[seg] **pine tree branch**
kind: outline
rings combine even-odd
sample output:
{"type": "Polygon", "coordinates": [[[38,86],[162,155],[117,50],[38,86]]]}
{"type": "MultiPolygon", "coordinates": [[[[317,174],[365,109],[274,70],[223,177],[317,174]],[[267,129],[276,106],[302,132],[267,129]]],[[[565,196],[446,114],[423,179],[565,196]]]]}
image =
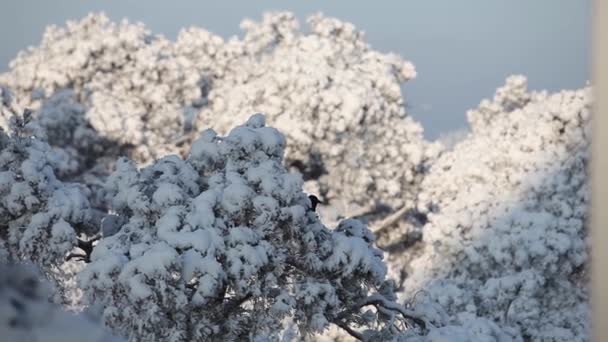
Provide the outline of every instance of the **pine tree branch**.
{"type": "Polygon", "coordinates": [[[338,314],[332,322],[340,327],[356,338],[363,340],[363,335],[354,331],[353,332],[362,338],[359,338],[351,333],[352,329],[344,324],[343,320],[346,319],[366,306],[371,305],[375,306],[377,310],[385,313],[388,311],[399,314],[406,320],[412,322],[422,330],[426,332],[427,324],[424,319],[417,317],[416,313],[394,302],[388,300],[380,295],[376,294],[365,298],[352,307],[338,314]],[[349,330],[345,329],[346,326],[349,330]]]}

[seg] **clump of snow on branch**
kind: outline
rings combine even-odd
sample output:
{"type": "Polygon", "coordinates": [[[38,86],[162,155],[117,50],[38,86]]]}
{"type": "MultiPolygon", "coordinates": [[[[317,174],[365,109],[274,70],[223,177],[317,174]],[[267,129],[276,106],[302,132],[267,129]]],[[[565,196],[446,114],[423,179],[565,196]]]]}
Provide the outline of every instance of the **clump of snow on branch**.
{"type": "Polygon", "coordinates": [[[103,327],[98,323],[83,315],[76,315],[65,312],[48,301],[49,287],[46,283],[40,281],[41,276],[30,267],[22,265],[14,266],[0,265],[0,335],[3,341],[60,342],[118,342],[123,340],[113,336],[103,327]]]}
{"type": "Polygon", "coordinates": [[[484,100],[477,109],[468,112],[472,133],[451,151],[444,154],[433,165],[422,185],[423,190],[419,196],[421,211],[428,213],[429,222],[423,228],[423,249],[407,266],[400,262],[401,256],[394,256],[393,268],[397,270],[407,269],[409,274],[403,285],[406,298],[421,290],[422,297],[439,303],[454,317],[483,317],[493,320],[506,331],[515,331],[519,340],[588,341],[589,322],[587,302],[588,259],[586,237],[586,227],[589,190],[586,180],[590,138],[590,88],[553,93],[527,91],[525,77],[514,76],[507,79],[505,86],[498,89],[493,100],[484,100]]]}
{"type": "Polygon", "coordinates": [[[103,305],[103,317],[106,324],[133,340],[158,340],[183,341],[220,338],[231,340],[276,337],[283,329],[283,322],[289,317],[305,335],[320,332],[333,323],[342,326],[353,324],[376,327],[375,334],[391,334],[399,319],[388,320],[395,307],[407,314],[407,310],[391,301],[390,283],[385,282],[386,269],[381,251],[373,247],[374,236],[361,222],[353,220],[342,221],[334,231],[321,224],[308,198],[301,190],[302,180],[300,175],[287,172],[282,164],[286,138],[275,129],[265,126],[264,116],[257,114],[222,138],[208,129],[194,142],[187,160],[171,154],[142,169],[127,159],[119,160],[115,172],[108,178],[107,189],[113,208],[125,222],[115,234],[102,239],[93,252],[92,261],[80,275],[82,287],[92,303],[103,305]],[[368,313],[365,319],[359,317],[361,308],[368,305],[386,308],[384,314],[368,313]],[[381,293],[373,293],[375,288],[387,288],[381,293]]]}

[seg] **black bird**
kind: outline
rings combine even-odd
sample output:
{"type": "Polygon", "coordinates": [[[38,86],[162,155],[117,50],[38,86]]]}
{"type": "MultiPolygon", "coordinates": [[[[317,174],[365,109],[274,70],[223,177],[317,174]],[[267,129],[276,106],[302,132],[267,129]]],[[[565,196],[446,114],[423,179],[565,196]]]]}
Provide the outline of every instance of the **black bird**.
{"type": "Polygon", "coordinates": [[[319,203],[323,203],[314,195],[310,195],[308,196],[311,203],[311,205],[310,210],[314,212],[315,210],[316,212],[316,208],[319,203]]]}

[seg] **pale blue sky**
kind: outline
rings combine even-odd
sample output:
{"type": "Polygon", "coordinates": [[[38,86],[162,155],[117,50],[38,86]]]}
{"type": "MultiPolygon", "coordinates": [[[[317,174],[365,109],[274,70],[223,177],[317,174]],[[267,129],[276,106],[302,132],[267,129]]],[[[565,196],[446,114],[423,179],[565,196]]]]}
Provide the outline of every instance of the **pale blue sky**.
{"type": "Polygon", "coordinates": [[[110,1],[42,0],[0,0],[0,72],[6,71],[10,60],[22,49],[39,43],[45,26],[52,24],[61,24],[70,19],[80,18],[90,12],[104,11],[113,21],[127,17],[132,21],[143,21],[151,31],[173,38],[182,26],[199,26],[226,37],[240,33],[239,23],[243,17],[259,18],[265,10],[287,10],[295,12],[301,19],[317,11],[349,21],[365,32],[368,41],[376,50],[395,52],[414,63],[419,76],[404,87],[406,100],[411,114],[424,125],[427,137],[434,138],[441,134],[466,127],[465,111],[478,105],[481,99],[492,95],[495,88],[501,85],[506,76],[516,73],[526,74],[532,89],[556,90],[582,87],[589,78],[590,42],[589,38],[591,10],[590,0],[484,0],[440,1],[436,0],[414,1],[255,1],[206,1],[196,0],[154,1],[114,0],[110,1]]]}

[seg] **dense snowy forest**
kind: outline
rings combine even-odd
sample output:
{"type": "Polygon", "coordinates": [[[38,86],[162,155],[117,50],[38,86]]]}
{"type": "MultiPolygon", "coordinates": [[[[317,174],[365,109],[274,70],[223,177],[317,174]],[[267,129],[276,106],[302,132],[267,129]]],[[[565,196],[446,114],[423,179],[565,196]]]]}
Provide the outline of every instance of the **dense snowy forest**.
{"type": "Polygon", "coordinates": [[[243,36],[225,39],[198,27],[183,29],[174,42],[149,32],[143,24],[115,23],[100,14],[47,29],[39,46],[20,52],[0,80],[0,259],[7,261],[0,267],[0,335],[3,341],[301,341],[589,341],[587,212],[589,196],[586,171],[589,159],[591,88],[552,92],[528,90],[525,76],[509,76],[492,97],[467,113],[470,132],[449,144],[424,140],[423,127],[409,116],[401,86],[416,77],[415,65],[399,56],[375,51],[352,24],[320,15],[312,15],[303,29],[291,13],[268,13],[259,21],[242,21],[243,36]],[[309,193],[321,200],[316,209],[309,193]]]}

